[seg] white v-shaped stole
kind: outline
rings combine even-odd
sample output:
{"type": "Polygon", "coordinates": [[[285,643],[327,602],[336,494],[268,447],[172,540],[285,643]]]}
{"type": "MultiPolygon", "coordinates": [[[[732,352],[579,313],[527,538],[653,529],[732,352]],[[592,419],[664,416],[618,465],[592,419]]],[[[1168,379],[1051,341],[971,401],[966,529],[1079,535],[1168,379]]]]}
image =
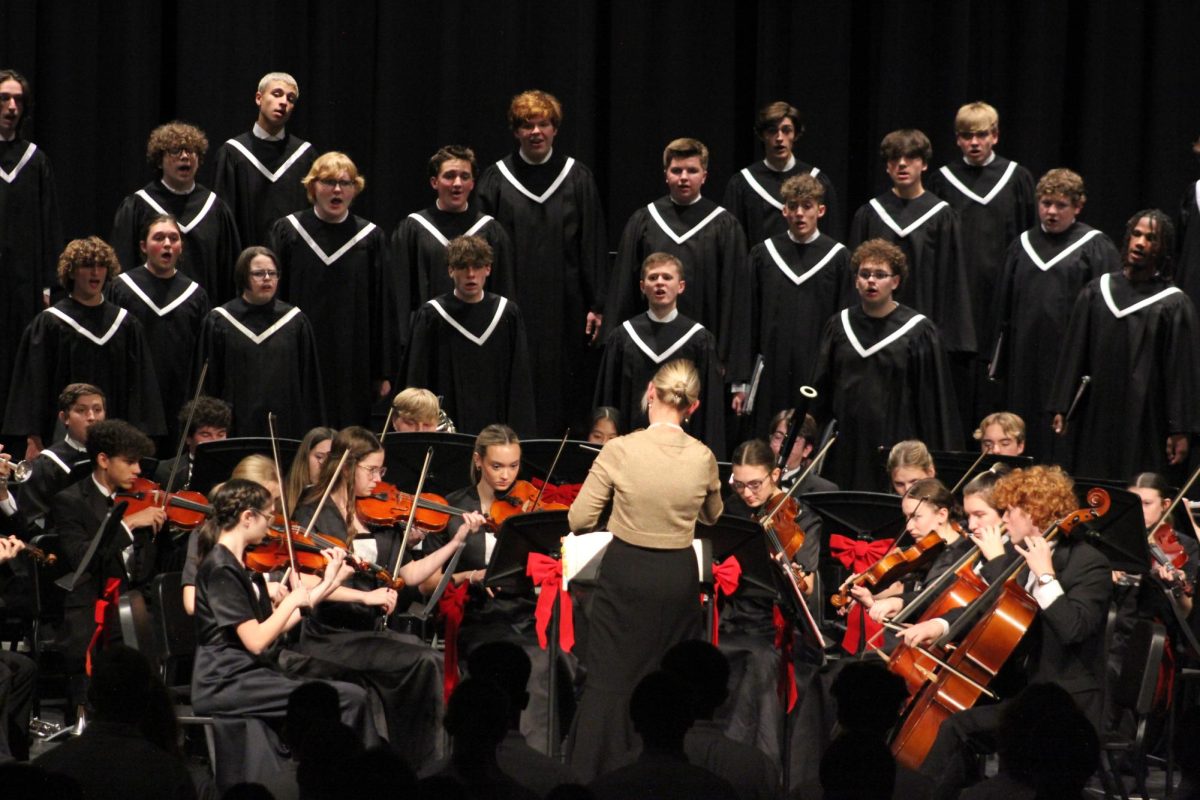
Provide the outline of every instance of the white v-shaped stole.
{"type": "Polygon", "coordinates": [[[260,334],[255,334],[241,322],[233,317],[231,313],[221,306],[213,310],[223,317],[245,336],[257,345],[261,345],[265,341],[281,329],[296,316],[301,312],[297,306],[292,308],[278,320],[260,334]]]}
{"type": "Polygon", "coordinates": [[[474,335],[448,313],[435,298],[428,302],[445,321],[457,330],[466,338],[479,346],[483,346],[491,336],[498,325],[508,302],[507,298],[501,296],[492,320],[483,333],[479,336],[474,335]]]}
{"type": "Polygon", "coordinates": [[[689,341],[698,331],[703,330],[703,325],[697,322],[682,336],[662,353],[658,354],[643,340],[638,335],[632,325],[630,320],[626,320],[622,325],[636,346],[649,358],[656,364],[661,364],[669,358],[689,341]]]}
{"type": "Polygon", "coordinates": [[[1113,315],[1119,319],[1134,313],[1158,302],[1168,296],[1183,291],[1176,286],[1172,286],[1123,309],[1118,308],[1111,291],[1111,281],[1112,273],[1107,273],[1101,276],[1100,283],[1101,293],[1106,304],[1113,315]]]}
{"type": "Polygon", "coordinates": [[[850,309],[846,308],[841,313],[841,319],[844,330],[851,344],[863,359],[868,358],[906,334],[917,324],[926,318],[921,314],[917,314],[895,331],[874,344],[869,348],[864,348],[854,332],[850,322],[850,309]]]}
{"type": "MultiPolygon", "coordinates": [[[[448,246],[449,241],[434,224],[418,212],[409,213],[409,217],[420,224],[438,241],[444,246],[448,246]]],[[[475,234],[494,218],[485,214],[462,235],[467,236],[475,234]]]]}
{"type": "Polygon", "coordinates": [[[1040,270],[1047,271],[1093,238],[1101,234],[1099,230],[1094,229],[1084,234],[1080,239],[1065,248],[1048,261],[1043,261],[1033,248],[1028,230],[1021,234],[1020,239],[1022,247],[1026,254],[1040,270]]]}
{"type": "Polygon", "coordinates": [[[117,278],[140,298],[146,306],[150,308],[156,315],[162,317],[167,315],[188,299],[198,288],[198,284],[192,281],[182,293],[174,300],[162,307],[158,306],[133,280],[129,273],[121,273],[117,278]]]}
{"type": "Polygon", "coordinates": [[[331,255],[327,255],[324,251],[301,224],[295,214],[290,214],[286,218],[314,253],[328,266],[337,260],[373,231],[377,226],[373,223],[369,223],[360,231],[340,248],[331,255]]]}
{"type": "Polygon", "coordinates": [[[666,234],[677,244],[681,245],[705,227],[725,210],[722,206],[718,206],[707,216],[691,229],[682,235],[677,235],[667,224],[659,212],[654,203],[650,203],[647,207],[649,213],[662,230],[666,234]]]}
{"type": "Polygon", "coordinates": [[[767,250],[778,268],[798,287],[819,271],[839,252],[846,248],[840,243],[835,243],[828,253],[814,266],[801,275],[797,275],[787,264],[774,245],[772,239],[767,239],[765,243],[767,250]]]}
{"type": "Polygon", "coordinates": [[[245,146],[240,142],[232,138],[225,142],[238,150],[262,175],[272,182],[276,182],[310,147],[310,142],[303,142],[290,157],[283,162],[274,172],[270,170],[245,146]]]}
{"type": "Polygon", "coordinates": [[[558,176],[542,195],[535,195],[522,184],[511,172],[503,160],[497,161],[497,167],[504,177],[519,191],[533,201],[542,204],[553,195],[563,182],[574,165],[576,160],[572,157],[568,157],[558,176]]]}
{"type": "MultiPolygon", "coordinates": [[[[784,207],[783,203],[771,195],[753,176],[749,168],[744,168],[740,173],[750,187],[766,202],[778,210],[782,211],[784,207]]],[[[819,168],[813,167],[808,174],[816,178],[820,172],[819,168]]]]}
{"type": "MultiPolygon", "coordinates": [[[[181,220],[176,220],[182,233],[188,233],[205,218],[217,199],[216,194],[210,191],[202,208],[190,222],[185,223],[181,220]]],[[[140,189],[135,194],[162,216],[170,214],[144,190],[140,189]]]]}
{"type": "Polygon", "coordinates": [[[0,168],[0,178],[6,182],[11,184],[33,156],[36,150],[36,145],[33,143],[29,143],[25,151],[20,159],[10,172],[0,168]]]}
{"type": "Polygon", "coordinates": [[[103,346],[112,338],[128,314],[127,309],[120,308],[116,318],[108,330],[99,337],[83,326],[76,320],[56,307],[45,308],[45,313],[51,313],[69,325],[79,334],[90,340],[98,346],[103,346]]]}
{"type": "Polygon", "coordinates": [[[945,165],[940,168],[941,175],[966,197],[982,205],[988,205],[1010,180],[1018,165],[1016,161],[1010,161],[1008,166],[994,187],[984,196],[979,195],[969,188],[945,165]]]}
{"type": "Polygon", "coordinates": [[[902,229],[899,225],[876,198],[872,198],[869,202],[871,206],[884,223],[902,238],[906,237],[948,205],[947,201],[941,201],[919,218],[908,226],[902,229]]]}

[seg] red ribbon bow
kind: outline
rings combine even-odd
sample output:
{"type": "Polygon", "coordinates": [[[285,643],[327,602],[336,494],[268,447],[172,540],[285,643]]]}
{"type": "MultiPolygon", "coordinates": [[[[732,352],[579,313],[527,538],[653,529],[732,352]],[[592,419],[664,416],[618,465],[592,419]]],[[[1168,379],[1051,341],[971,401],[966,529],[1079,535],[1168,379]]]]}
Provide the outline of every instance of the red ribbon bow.
{"type": "MultiPolygon", "coordinates": [[[[860,573],[871,567],[891,549],[894,540],[889,538],[872,541],[858,540],[839,534],[831,534],[830,539],[830,554],[853,573],[860,573]]],[[[842,642],[842,647],[849,652],[856,653],[865,644],[863,637],[870,639],[881,629],[881,625],[868,617],[863,607],[859,606],[851,610],[847,618],[847,630],[842,642]]]]}
{"type": "Polygon", "coordinates": [[[782,702],[786,702],[786,709],[789,714],[795,707],[798,697],[798,693],[795,681],[795,667],[793,658],[794,630],[791,623],[776,604],[773,608],[773,620],[775,631],[774,645],[780,654],[780,668],[777,686],[777,694],[782,702]]]}
{"type": "Polygon", "coordinates": [[[106,630],[106,619],[108,606],[119,603],[119,596],[120,578],[110,577],[105,579],[102,595],[96,599],[94,606],[94,621],[96,625],[86,651],[85,662],[85,673],[90,676],[92,672],[92,653],[103,636],[107,641],[106,630]]]}
{"type": "Polygon", "coordinates": [[[459,629],[465,614],[465,607],[468,597],[468,583],[457,584],[448,584],[438,602],[438,609],[445,619],[444,634],[444,702],[448,702],[458,682],[458,656],[457,649],[459,629]]]}
{"type": "Polygon", "coordinates": [[[540,553],[530,553],[527,562],[526,574],[541,587],[535,611],[536,628],[541,649],[546,649],[548,644],[547,630],[552,616],[554,600],[556,596],[560,604],[559,640],[561,649],[565,652],[569,652],[573,649],[575,638],[572,601],[567,591],[562,588],[562,562],[540,553]]]}
{"type": "Polygon", "coordinates": [[[530,483],[543,492],[541,499],[544,502],[552,502],[570,506],[576,498],[582,487],[582,483],[557,485],[548,483],[538,478],[533,478],[530,483]]]}
{"type": "Polygon", "coordinates": [[[712,599],[713,607],[711,640],[713,645],[717,645],[719,640],[719,605],[718,600],[721,594],[728,596],[735,592],[739,586],[742,569],[736,557],[732,555],[720,563],[713,566],[714,594],[712,599]]]}

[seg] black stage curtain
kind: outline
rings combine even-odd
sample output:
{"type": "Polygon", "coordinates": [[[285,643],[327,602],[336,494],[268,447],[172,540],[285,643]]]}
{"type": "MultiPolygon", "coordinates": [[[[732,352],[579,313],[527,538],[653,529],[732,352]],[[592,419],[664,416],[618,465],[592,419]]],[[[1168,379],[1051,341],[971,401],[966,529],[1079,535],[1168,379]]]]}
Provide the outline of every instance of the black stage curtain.
{"type": "Polygon", "coordinates": [[[524,88],[539,87],[557,94],[566,106],[558,147],[594,168],[605,201],[614,243],[630,211],[663,193],[660,153],[668,139],[686,134],[704,140],[713,152],[706,194],[719,201],[729,176],[761,154],[751,126],[758,105],[785,98],[803,111],[808,132],[796,152],[832,175],[843,199],[843,218],[887,185],[877,146],[887,130],[921,127],[935,142],[932,169],[955,156],[952,116],[962,102],[985,99],[1001,110],[1000,152],[1040,173],[1060,165],[1081,171],[1090,189],[1084,219],[1119,239],[1127,216],[1146,205],[1173,210],[1198,171],[1189,146],[1200,131],[1200,112],[1192,77],[1200,73],[1200,4],[1177,2],[894,0],[890,2],[614,0],[610,2],[463,1],[177,0],[7,0],[0,4],[0,66],[17,68],[33,80],[36,102],[27,132],[54,160],[68,235],[108,234],[118,201],[155,175],[144,159],[145,138],[154,125],[177,118],[202,126],[213,149],[252,124],[255,83],[267,70],[288,70],[300,81],[301,97],[291,128],[321,150],[342,149],[356,161],[369,183],[354,210],[390,230],[401,217],[433,200],[424,171],[428,155],[445,142],[470,144],[485,165],[506,153],[512,142],[504,120],[509,97],[524,88]]]}

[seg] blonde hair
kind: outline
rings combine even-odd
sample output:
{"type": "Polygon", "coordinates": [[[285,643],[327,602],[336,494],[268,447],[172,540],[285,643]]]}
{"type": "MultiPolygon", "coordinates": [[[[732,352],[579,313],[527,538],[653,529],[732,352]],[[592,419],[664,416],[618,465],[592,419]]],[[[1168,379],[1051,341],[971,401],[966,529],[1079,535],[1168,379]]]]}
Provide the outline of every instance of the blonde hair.
{"type": "Polygon", "coordinates": [[[265,485],[269,483],[278,485],[279,481],[273,460],[266,455],[258,454],[253,454],[245,457],[238,463],[229,477],[249,480],[265,485]]]}
{"type": "Polygon", "coordinates": [[[345,171],[356,186],[356,192],[362,192],[365,188],[365,180],[359,173],[356,166],[349,156],[339,151],[331,151],[323,154],[315,160],[308,173],[301,181],[306,190],[308,201],[315,203],[315,182],[324,179],[336,179],[341,172],[345,171]]]}
{"type": "Polygon", "coordinates": [[[907,467],[917,468],[928,472],[934,470],[934,462],[926,445],[921,440],[905,440],[893,445],[888,457],[886,467],[889,476],[897,469],[907,467]]]}
{"type": "MultiPolygon", "coordinates": [[[[483,460],[487,455],[487,451],[490,446],[521,445],[519,439],[515,431],[511,427],[502,424],[491,424],[482,429],[475,439],[473,454],[483,460]]],[[[480,470],[472,457],[470,467],[470,477],[472,485],[478,483],[480,476],[480,470]]]]}
{"type": "Polygon", "coordinates": [[[296,98],[298,99],[300,95],[298,83],[294,77],[288,73],[284,72],[271,72],[264,75],[258,83],[257,92],[261,93],[266,91],[268,84],[272,82],[279,82],[291,87],[296,98]]]}
{"type": "Polygon", "coordinates": [[[1017,414],[1005,411],[990,414],[981,420],[978,427],[973,434],[973,438],[977,441],[981,441],[987,428],[994,424],[1000,426],[1004,434],[1011,437],[1019,443],[1024,443],[1025,439],[1026,427],[1024,420],[1017,414]]]}
{"type": "Polygon", "coordinates": [[[662,366],[655,374],[652,382],[657,400],[670,406],[683,413],[700,398],[701,384],[699,375],[692,361],[685,359],[676,359],[662,366]]]}
{"type": "Polygon", "coordinates": [[[396,395],[392,402],[392,407],[396,418],[416,423],[436,424],[439,417],[440,406],[437,396],[432,392],[425,388],[408,387],[396,395]]]}
{"type": "Polygon", "coordinates": [[[982,100],[962,105],[958,110],[955,119],[955,133],[969,133],[981,130],[994,133],[998,132],[999,115],[996,109],[982,100]]]}
{"type": "Polygon", "coordinates": [[[547,92],[535,89],[523,92],[513,97],[510,103],[508,114],[510,128],[515,131],[525,122],[541,117],[546,117],[556,130],[561,124],[563,116],[562,104],[555,96],[547,92]]]}

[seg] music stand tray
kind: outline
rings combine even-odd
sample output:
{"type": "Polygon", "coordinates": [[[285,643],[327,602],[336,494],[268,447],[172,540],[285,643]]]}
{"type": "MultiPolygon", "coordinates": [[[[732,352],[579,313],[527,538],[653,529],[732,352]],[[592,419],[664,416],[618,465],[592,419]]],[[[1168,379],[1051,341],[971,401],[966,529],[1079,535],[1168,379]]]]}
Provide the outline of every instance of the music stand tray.
{"type": "Polygon", "coordinates": [[[382,440],[388,472],[388,481],[404,491],[415,490],[427,450],[433,446],[433,455],[423,491],[444,495],[462,487],[470,482],[471,455],[474,447],[474,437],[466,434],[441,432],[389,432],[382,440]]]}
{"type": "MultiPolygon", "coordinates": [[[[937,479],[949,488],[957,484],[980,456],[980,451],[933,451],[930,453],[936,467],[937,479]]],[[[1003,463],[1014,469],[1031,467],[1034,463],[1033,457],[990,454],[981,460],[972,475],[972,477],[990,469],[994,464],[1003,463]]]]}
{"type": "MultiPolygon", "coordinates": [[[[216,485],[227,480],[238,463],[248,455],[258,454],[272,457],[272,440],[268,437],[240,437],[200,443],[196,448],[192,470],[191,489],[206,494],[216,485]]],[[[277,438],[277,443],[281,462],[280,467],[286,474],[300,446],[300,440],[277,438]]]]}

